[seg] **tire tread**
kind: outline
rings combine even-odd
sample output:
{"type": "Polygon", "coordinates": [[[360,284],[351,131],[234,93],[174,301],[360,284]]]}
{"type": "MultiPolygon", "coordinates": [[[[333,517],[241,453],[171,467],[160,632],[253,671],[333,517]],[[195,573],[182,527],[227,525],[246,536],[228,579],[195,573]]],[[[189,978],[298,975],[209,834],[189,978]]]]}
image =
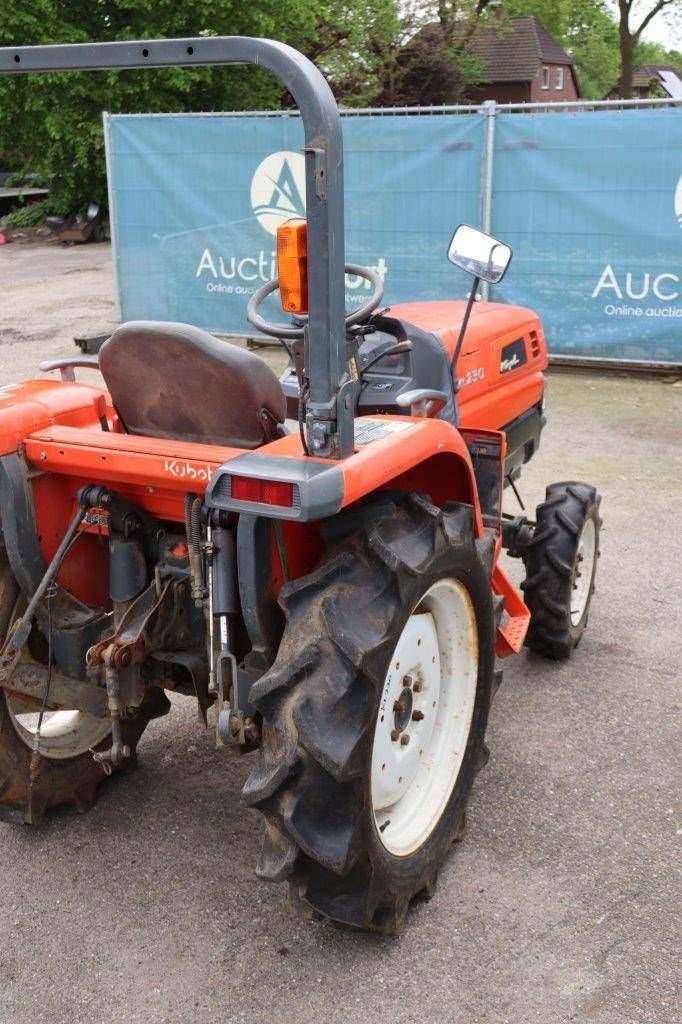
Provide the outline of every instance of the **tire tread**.
{"type": "Polygon", "coordinates": [[[521,585],[527,605],[531,612],[531,620],[525,643],[530,648],[552,659],[566,659],[579,642],[586,624],[589,611],[589,602],[580,624],[574,628],[570,614],[573,573],[579,535],[586,518],[593,516],[597,530],[597,550],[599,543],[599,529],[601,522],[597,513],[601,499],[594,486],[574,481],[551,484],[547,489],[545,501],[538,506],[536,512],[536,526],[525,555],[526,578],[521,585]]]}
{"type": "MultiPolygon", "coordinates": [[[[266,836],[257,871],[260,877],[278,880],[288,876],[294,894],[323,916],[351,926],[392,933],[400,929],[411,900],[434,884],[437,868],[397,887],[381,873],[364,838],[363,771],[372,734],[375,704],[383,682],[387,649],[395,647],[395,626],[405,605],[405,596],[433,560],[447,547],[469,547],[476,572],[488,579],[475,546],[471,507],[454,504],[441,509],[419,494],[397,504],[369,507],[364,517],[354,510],[351,531],[340,521],[328,534],[343,543],[343,551],[330,554],[322,565],[296,584],[288,584],[281,601],[287,622],[275,665],[252,687],[251,700],[263,716],[263,745],[257,764],[244,788],[244,802],[258,809],[266,821],[266,836]],[[304,654],[295,655],[302,636],[308,637],[304,654]]],[[[490,664],[484,713],[486,718],[493,684],[493,615],[490,595],[490,664]]],[[[489,759],[482,735],[472,758],[472,777],[489,759]]]]}

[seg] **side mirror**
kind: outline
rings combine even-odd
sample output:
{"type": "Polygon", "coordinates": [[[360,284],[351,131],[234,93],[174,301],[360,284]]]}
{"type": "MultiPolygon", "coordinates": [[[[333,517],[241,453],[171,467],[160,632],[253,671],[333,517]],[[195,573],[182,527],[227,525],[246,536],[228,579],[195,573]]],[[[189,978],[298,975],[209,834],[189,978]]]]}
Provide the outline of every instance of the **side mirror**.
{"type": "Polygon", "coordinates": [[[458,227],[453,236],[448,249],[448,259],[454,265],[480,279],[492,284],[500,283],[512,259],[512,251],[509,246],[482,232],[463,223],[458,227]]]}

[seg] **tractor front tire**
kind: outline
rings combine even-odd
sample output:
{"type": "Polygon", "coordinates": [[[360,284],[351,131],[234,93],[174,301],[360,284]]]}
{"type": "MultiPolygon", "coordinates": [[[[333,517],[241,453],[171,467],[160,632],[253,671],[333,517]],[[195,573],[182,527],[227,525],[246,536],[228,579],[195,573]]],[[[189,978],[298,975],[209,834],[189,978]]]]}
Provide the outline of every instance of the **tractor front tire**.
{"type": "Polygon", "coordinates": [[[527,577],[521,585],[527,605],[531,612],[531,621],[525,642],[526,646],[551,659],[567,659],[579,643],[587,625],[597,566],[601,521],[599,513],[601,498],[593,486],[578,482],[562,482],[549,485],[546,490],[546,500],[537,507],[535,529],[524,557],[527,577]]]}
{"type": "MultiPolygon", "coordinates": [[[[74,757],[41,755],[37,762],[31,747],[31,733],[19,726],[19,718],[12,713],[12,697],[0,689],[0,822],[37,825],[49,809],[69,806],[82,814],[93,805],[99,786],[106,776],[101,764],[97,763],[88,749],[74,757]]],[[[131,757],[125,770],[135,765],[135,751],[141,735],[151,719],[166,714],[171,706],[163,690],[150,689],[134,716],[122,720],[123,741],[131,748],[131,757]]],[[[0,534],[0,649],[4,643],[16,612],[19,589],[4,552],[0,534]]],[[[111,743],[109,736],[94,745],[95,750],[107,749],[111,743]]]]}
{"type": "Polygon", "coordinates": [[[494,670],[494,628],[489,545],[474,538],[472,507],[452,504],[442,510],[416,494],[394,504],[370,505],[332,520],[332,548],[313,573],[284,586],[279,597],[287,621],[275,665],[252,687],[251,699],[263,716],[263,743],[258,762],[244,788],[243,799],[262,813],[267,831],[256,874],[273,882],[288,878],[294,895],[324,917],[349,926],[390,933],[399,931],[412,898],[429,898],[448,848],[463,835],[466,806],[476,774],[488,758],[484,742],[494,670]]]}

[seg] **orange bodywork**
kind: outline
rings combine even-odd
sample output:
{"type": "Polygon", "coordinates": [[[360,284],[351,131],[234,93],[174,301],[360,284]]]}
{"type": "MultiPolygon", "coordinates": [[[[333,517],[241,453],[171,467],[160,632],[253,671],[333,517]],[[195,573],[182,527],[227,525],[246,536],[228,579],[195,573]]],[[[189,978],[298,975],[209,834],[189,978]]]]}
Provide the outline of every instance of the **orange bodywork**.
{"type": "Polygon", "coordinates": [[[96,426],[101,429],[100,415],[107,412],[113,429],[117,429],[117,417],[104,389],[80,384],[71,384],[43,378],[0,388],[0,456],[13,452],[36,430],[58,423],[78,428],[96,426]]]}
{"type": "MultiPolygon", "coordinates": [[[[106,399],[110,424],[114,414],[105,391],[88,386],[50,381],[56,399],[50,410],[47,390],[42,391],[44,419],[35,418],[32,430],[19,440],[13,427],[2,428],[6,417],[12,419],[14,407],[6,408],[0,397],[0,438],[12,438],[12,445],[0,450],[1,455],[22,447],[27,460],[38,472],[68,477],[72,482],[73,496],[84,483],[107,484],[161,520],[183,521],[183,502],[186,492],[203,494],[212,475],[224,463],[245,453],[240,449],[150,438],[103,430],[96,415],[84,416],[83,409],[95,411],[98,399],[106,399]],[[77,427],[59,399],[62,389],[76,394],[80,399],[77,427]]],[[[406,481],[410,489],[415,489],[410,482],[428,478],[434,501],[441,502],[464,497],[475,504],[475,481],[468,451],[458,431],[441,420],[413,419],[410,429],[360,448],[341,464],[344,481],[343,507],[358,501],[369,492],[384,487],[401,487],[397,481],[406,481]]],[[[299,436],[292,434],[260,447],[258,454],[300,459],[304,456],[299,436]]],[[[25,385],[29,392],[35,383],[25,385]]],[[[14,392],[19,396],[21,385],[14,392]]]]}
{"type": "MultiPolygon", "coordinates": [[[[142,437],[123,433],[109,396],[103,388],[46,379],[22,383],[0,392],[0,456],[19,450],[30,465],[39,543],[45,559],[50,560],[74,511],[76,493],[85,484],[105,484],[161,521],[182,523],[185,493],[203,494],[213,474],[223,464],[245,453],[240,449],[142,437]],[[110,430],[102,429],[102,415],[106,418],[110,430]]],[[[430,491],[434,501],[463,500],[474,505],[477,533],[483,530],[471,460],[464,441],[456,429],[440,420],[414,419],[409,429],[360,448],[341,464],[344,483],[344,508],[380,488],[430,491]]],[[[83,600],[102,605],[107,583],[106,548],[95,534],[86,538],[66,560],[59,581],[83,600]]],[[[290,568],[297,575],[311,569],[320,553],[316,524],[286,523],[285,530],[290,568]]],[[[263,446],[256,453],[300,460],[303,456],[300,438],[293,434],[263,446]]]]}
{"type": "MultiPolygon", "coordinates": [[[[124,433],[108,393],[103,387],[43,379],[0,389],[0,456],[19,451],[30,467],[39,544],[45,560],[51,560],[73,513],[77,491],[86,484],[105,484],[164,523],[182,523],[184,496],[189,492],[202,495],[218,467],[244,454],[242,449],[143,437],[124,433]]],[[[457,367],[461,427],[498,431],[541,400],[544,384],[542,372],[547,363],[546,346],[539,321],[532,311],[483,303],[473,307],[471,322],[457,367]],[[523,336],[530,363],[500,375],[500,350],[523,336]]],[[[343,479],[343,508],[380,489],[426,492],[439,505],[456,499],[473,505],[476,535],[483,535],[483,524],[470,452],[459,430],[443,420],[413,418],[408,428],[360,447],[339,465],[343,479]]],[[[100,606],[107,603],[108,568],[106,540],[93,529],[67,558],[60,573],[60,583],[81,599],[100,606]]],[[[450,355],[454,351],[465,303],[435,302],[392,306],[391,313],[439,336],[450,355]]],[[[287,522],[282,525],[289,571],[296,577],[312,569],[322,551],[317,523],[287,522]]],[[[252,454],[301,460],[304,456],[298,433],[267,443],[252,454]]],[[[519,597],[514,624],[506,640],[498,636],[498,654],[512,653],[522,642],[527,611],[519,597]]],[[[509,593],[513,588],[498,566],[492,583],[496,591],[509,593]]],[[[275,592],[283,582],[278,559],[273,559],[275,592]]]]}
{"type": "MultiPolygon", "coordinates": [[[[529,309],[495,303],[475,303],[457,365],[457,376],[460,383],[458,398],[461,426],[470,428],[500,430],[541,400],[544,388],[543,372],[548,364],[546,340],[538,315],[529,309]],[[524,338],[530,362],[501,375],[501,350],[519,338],[524,338]]],[[[399,304],[391,307],[391,314],[439,337],[451,358],[454,352],[466,306],[465,301],[443,301],[399,304]]]]}

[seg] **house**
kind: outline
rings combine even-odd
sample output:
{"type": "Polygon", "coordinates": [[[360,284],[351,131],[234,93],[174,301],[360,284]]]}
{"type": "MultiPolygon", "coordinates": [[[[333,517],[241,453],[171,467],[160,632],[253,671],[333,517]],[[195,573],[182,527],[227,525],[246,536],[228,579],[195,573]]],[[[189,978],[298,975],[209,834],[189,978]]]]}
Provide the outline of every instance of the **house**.
{"type": "MultiPolygon", "coordinates": [[[[633,73],[633,98],[647,99],[656,98],[663,98],[682,99],[682,74],[679,69],[669,65],[655,65],[647,64],[635,69],[633,73]]],[[[620,93],[617,85],[607,94],[606,99],[620,99],[620,93]]]]}
{"type": "Polygon", "coordinates": [[[469,48],[470,52],[481,64],[483,71],[483,82],[468,93],[473,101],[493,100],[503,103],[575,101],[582,97],[573,59],[552,37],[534,16],[524,16],[493,24],[482,24],[476,31],[469,48]]]}

